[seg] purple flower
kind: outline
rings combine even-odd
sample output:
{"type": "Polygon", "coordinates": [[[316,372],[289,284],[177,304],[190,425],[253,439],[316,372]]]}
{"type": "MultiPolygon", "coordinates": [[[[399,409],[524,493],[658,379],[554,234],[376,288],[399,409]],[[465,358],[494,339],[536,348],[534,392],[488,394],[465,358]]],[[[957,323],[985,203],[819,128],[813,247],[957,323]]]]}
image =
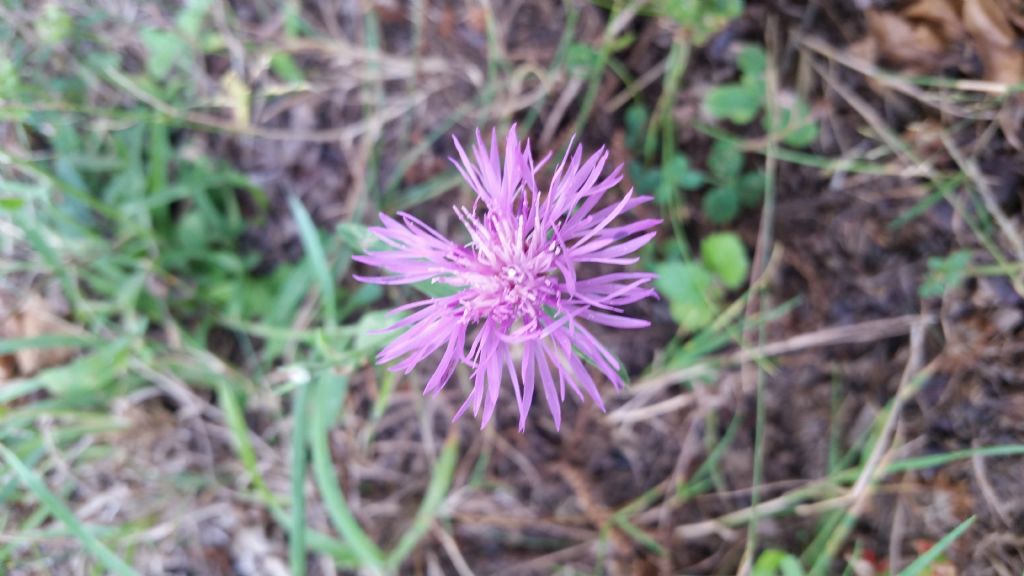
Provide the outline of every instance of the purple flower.
{"type": "Polygon", "coordinates": [[[395,310],[412,312],[387,330],[406,329],[378,354],[378,363],[397,362],[392,369],[407,373],[438,350],[444,351],[423,393],[435,394],[442,390],[460,362],[472,369],[473,390],[454,418],[471,407],[475,416],[483,409],[481,428],[492,418],[506,371],[519,407],[521,432],[538,384],[558,428],[567,387],[582,400],[585,393],[604,411],[601,395],[584,362],[590,363],[619,389],[622,385],[619,362],[586,327],[587,322],[619,329],[637,329],[650,325],[646,320],[622,316],[622,307],[657,294],[649,286],[655,275],[641,272],[616,272],[584,279],[576,275],[580,264],[631,265],[639,259],[632,255],[654,237],[658,219],[646,219],[624,225],[610,225],[618,216],[652,199],[629,192],[607,207],[598,207],[605,194],[622,180],[622,165],[602,179],[601,174],[610,153],[603,148],[585,160],[581,146],[566,156],[556,168],[546,192],[538,187],[535,176],[551,154],[535,164],[528,141],[522,146],[513,127],[509,130],[502,163],[495,132],[488,148],[478,130],[472,160],[455,138],[460,160],[450,159],[478,197],[471,208],[453,207],[471,238],[467,244],[456,244],[410,214],[399,213],[400,221],[381,213],[382,226],[370,229],[389,249],[356,257],[357,261],[386,270],[392,275],[377,277],[357,277],[360,281],[391,285],[427,282],[452,286],[454,294],[415,301],[395,310]]]}

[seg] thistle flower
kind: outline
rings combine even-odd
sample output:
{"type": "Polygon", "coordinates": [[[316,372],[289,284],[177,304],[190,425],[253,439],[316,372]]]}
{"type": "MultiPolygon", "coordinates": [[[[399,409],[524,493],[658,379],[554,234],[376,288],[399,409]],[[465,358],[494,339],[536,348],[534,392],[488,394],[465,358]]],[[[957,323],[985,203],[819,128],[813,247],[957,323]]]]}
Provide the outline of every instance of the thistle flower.
{"type": "Polygon", "coordinates": [[[522,146],[512,126],[506,139],[503,163],[494,131],[488,148],[478,130],[472,160],[456,138],[454,142],[460,159],[450,159],[477,196],[471,208],[455,206],[454,211],[470,236],[468,244],[456,244],[410,214],[399,213],[400,221],[381,213],[382,226],[370,229],[389,249],[356,257],[357,261],[386,270],[390,276],[356,278],[361,281],[390,285],[428,282],[452,286],[454,294],[420,300],[397,308],[395,312],[412,312],[386,330],[405,330],[378,354],[378,363],[396,362],[392,369],[408,373],[437,351],[444,350],[423,394],[440,393],[460,362],[471,369],[473,389],[455,416],[457,420],[470,406],[484,427],[493,415],[506,372],[520,410],[519,430],[523,430],[538,385],[558,429],[567,387],[583,401],[585,393],[604,411],[601,395],[584,362],[593,366],[618,389],[623,385],[619,362],[595,337],[585,324],[594,323],[617,329],[637,329],[650,325],[646,320],[621,315],[624,306],[657,294],[649,286],[655,275],[641,272],[616,272],[588,278],[577,277],[577,268],[582,264],[629,265],[639,260],[633,254],[655,237],[656,218],[611,227],[613,219],[652,199],[629,192],[613,204],[599,208],[603,196],[623,179],[621,165],[604,178],[600,175],[610,155],[603,147],[585,160],[581,144],[557,166],[546,191],[539,189],[535,176],[551,155],[535,163],[528,139],[522,146]]]}

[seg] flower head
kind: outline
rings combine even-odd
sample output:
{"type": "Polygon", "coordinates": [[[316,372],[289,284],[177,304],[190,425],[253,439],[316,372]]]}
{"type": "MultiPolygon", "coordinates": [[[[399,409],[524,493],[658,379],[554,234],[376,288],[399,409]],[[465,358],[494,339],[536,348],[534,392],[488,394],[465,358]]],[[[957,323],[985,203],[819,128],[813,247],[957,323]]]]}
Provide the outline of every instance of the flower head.
{"type": "Polygon", "coordinates": [[[584,362],[590,363],[618,389],[623,384],[618,360],[588,331],[587,322],[623,330],[647,327],[650,322],[621,315],[624,306],[657,294],[649,286],[655,275],[641,272],[617,272],[586,278],[576,276],[581,264],[630,265],[638,260],[633,254],[653,238],[657,218],[612,227],[615,218],[652,199],[629,192],[612,204],[600,207],[603,196],[622,180],[622,165],[603,178],[602,171],[610,154],[603,148],[584,160],[582,145],[566,155],[556,168],[546,191],[540,190],[535,177],[550,155],[535,163],[528,141],[520,144],[513,125],[506,139],[503,162],[495,132],[488,148],[478,130],[472,160],[455,138],[459,159],[451,159],[477,197],[471,208],[455,206],[453,210],[468,232],[469,243],[456,244],[410,214],[399,213],[400,221],[381,213],[382,226],[370,229],[389,248],[356,257],[357,261],[387,270],[391,275],[357,279],[382,284],[409,284],[427,281],[452,287],[454,294],[415,301],[395,310],[412,312],[387,330],[405,330],[378,355],[378,363],[396,362],[393,369],[407,372],[439,350],[444,350],[423,393],[439,393],[460,363],[470,367],[474,388],[456,415],[456,419],[471,407],[483,426],[492,418],[506,372],[517,400],[522,431],[538,384],[558,428],[567,387],[581,399],[588,395],[603,411],[604,406],[596,384],[584,362]]]}

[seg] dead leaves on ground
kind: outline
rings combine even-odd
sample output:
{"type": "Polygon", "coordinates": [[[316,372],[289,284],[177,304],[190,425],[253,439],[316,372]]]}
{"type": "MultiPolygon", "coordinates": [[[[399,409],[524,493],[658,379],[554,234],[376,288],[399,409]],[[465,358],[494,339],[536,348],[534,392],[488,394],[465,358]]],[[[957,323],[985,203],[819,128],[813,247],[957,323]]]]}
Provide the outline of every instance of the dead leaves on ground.
{"type": "Polygon", "coordinates": [[[869,34],[853,49],[861,55],[876,62],[885,62],[912,73],[931,74],[952,66],[959,66],[970,74],[974,55],[981,64],[980,77],[985,80],[1008,85],[1024,83],[1024,0],[916,0],[897,12],[869,8],[865,13],[869,34]]]}
{"type": "MultiPolygon", "coordinates": [[[[67,336],[78,335],[82,332],[54,311],[55,305],[35,294],[17,295],[4,291],[0,291],[0,340],[37,338],[45,336],[67,336]]],[[[13,378],[31,376],[45,368],[65,364],[74,354],[74,350],[69,348],[45,348],[25,347],[6,355],[0,354],[0,383],[13,378]]]]}

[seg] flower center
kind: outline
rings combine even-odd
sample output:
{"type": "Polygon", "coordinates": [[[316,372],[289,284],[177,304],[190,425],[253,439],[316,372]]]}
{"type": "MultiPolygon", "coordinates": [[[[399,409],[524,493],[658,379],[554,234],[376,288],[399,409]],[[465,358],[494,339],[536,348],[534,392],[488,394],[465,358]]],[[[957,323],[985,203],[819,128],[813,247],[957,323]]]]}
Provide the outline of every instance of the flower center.
{"type": "Polygon", "coordinates": [[[530,258],[526,255],[520,255],[517,263],[495,263],[478,272],[467,273],[461,279],[467,287],[459,301],[464,311],[463,320],[473,323],[488,319],[506,328],[516,327],[517,332],[530,333],[540,329],[539,321],[543,314],[545,305],[556,303],[559,296],[559,284],[556,279],[548,274],[551,268],[550,258],[530,258]]]}
{"type": "Polygon", "coordinates": [[[487,319],[502,327],[508,334],[529,335],[542,329],[541,320],[546,313],[545,307],[557,304],[560,298],[560,283],[554,274],[558,269],[554,262],[561,254],[555,241],[536,242],[533,235],[537,230],[526,231],[524,216],[502,217],[490,213],[479,219],[468,210],[464,208],[455,210],[470,233],[472,241],[463,248],[446,257],[462,270],[439,281],[463,288],[458,299],[461,321],[470,325],[487,319]]]}

